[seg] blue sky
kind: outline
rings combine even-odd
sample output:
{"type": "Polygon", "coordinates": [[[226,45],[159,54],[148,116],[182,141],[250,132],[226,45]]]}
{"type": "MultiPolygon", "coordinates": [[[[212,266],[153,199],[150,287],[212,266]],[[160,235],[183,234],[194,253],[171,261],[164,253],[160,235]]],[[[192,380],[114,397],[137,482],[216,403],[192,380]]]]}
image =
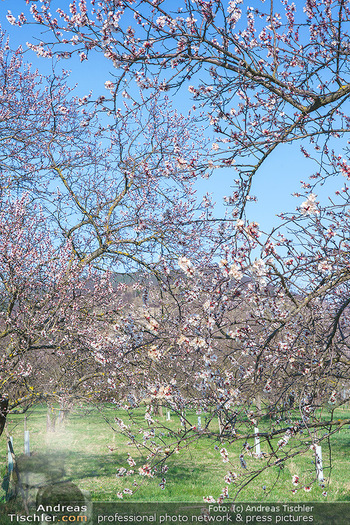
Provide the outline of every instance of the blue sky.
{"type": "MultiPolygon", "coordinates": [[[[306,180],[317,168],[312,161],[303,157],[297,144],[279,146],[265,162],[256,175],[251,194],[258,196],[258,202],[249,204],[247,210],[248,218],[259,223],[263,230],[267,231],[280,222],[275,216],[280,212],[293,211],[305,199],[292,197],[291,193],[300,191],[300,180],[306,180]]],[[[71,70],[69,83],[77,86],[75,93],[80,96],[86,95],[91,89],[96,97],[100,94],[107,94],[103,84],[114,70],[101,54],[91,54],[89,60],[81,63],[77,57],[59,62],[56,67],[71,70]]],[[[216,204],[216,215],[221,216],[226,212],[223,203],[223,196],[230,195],[237,174],[233,168],[226,168],[215,171],[213,176],[209,180],[205,179],[200,180],[196,186],[199,197],[207,192],[211,193],[216,204]]],[[[0,7],[0,24],[9,34],[12,49],[21,44],[26,50],[26,42],[30,41],[34,43],[36,38],[40,39],[40,30],[37,26],[31,25],[20,28],[11,26],[5,18],[9,8],[15,15],[27,7],[24,0],[1,0],[0,7]]],[[[317,188],[316,193],[321,204],[327,204],[327,195],[332,194],[344,184],[344,179],[340,176],[317,188]]],[[[42,74],[51,74],[53,65],[50,59],[38,58],[34,52],[27,50],[25,59],[39,69],[42,74]]],[[[174,98],[174,106],[180,110],[187,111],[191,104],[186,86],[174,98]]]]}

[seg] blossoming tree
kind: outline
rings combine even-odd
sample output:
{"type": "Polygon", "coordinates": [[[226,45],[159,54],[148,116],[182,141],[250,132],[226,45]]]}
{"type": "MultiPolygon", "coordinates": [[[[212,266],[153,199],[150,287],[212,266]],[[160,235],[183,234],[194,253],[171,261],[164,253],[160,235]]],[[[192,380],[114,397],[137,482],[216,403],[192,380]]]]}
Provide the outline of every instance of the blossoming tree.
{"type": "MultiPolygon", "coordinates": [[[[32,3],[30,15],[7,14],[10,24],[26,24],[26,16],[47,29],[46,41],[28,46],[40,56],[67,58],[78,53],[82,62],[97,51],[115,68],[105,84],[106,92],[91,104],[89,96],[68,106],[58,91],[50,115],[55,135],[43,141],[47,190],[55,197],[47,207],[36,178],[42,168],[32,167],[29,180],[21,170],[21,162],[13,168],[10,154],[6,159],[12,185],[18,170],[19,188],[29,187],[51,221],[68,240],[78,269],[107,260],[114,265],[139,265],[156,272],[159,287],[149,275],[135,285],[143,295],[141,304],[135,301],[113,308],[113,301],[97,294],[100,311],[91,309],[83,330],[95,332],[79,363],[88,355],[87,368],[94,376],[88,387],[100,399],[101,385],[109,387],[105,398],[124,406],[119,393],[132,395],[133,403],[126,403],[126,410],[146,396],[173,409],[181,418],[182,426],[166,444],[155,433],[168,427],[147,408],[145,417],[146,431],[118,418],[117,424],[132,446],[145,447],[148,459],[140,468],[141,476],[152,477],[159,466],[165,474],[167,458],[199,439],[215,439],[219,460],[230,465],[217,500],[237,496],[249,482],[268,470],[277,471],[293,457],[311,453],[318,465],[318,447],[349,421],[336,419],[333,409],[348,401],[349,369],[348,330],[348,186],[339,191],[326,208],[317,202],[317,184],[339,172],[349,178],[346,137],[349,119],[345,103],[349,96],[347,26],[349,7],[344,1],[307,2],[302,10],[285,0],[277,13],[272,0],[252,8],[239,1],[202,0],[174,2],[132,1],[72,2],[66,11],[53,1],[43,0],[39,7],[32,3]],[[302,201],[294,214],[283,213],[282,224],[264,236],[256,223],[245,218],[245,203],[252,198],[252,183],[264,161],[283,143],[299,142],[302,155],[316,159],[317,170],[303,186],[302,201]],[[235,187],[227,202],[231,212],[230,218],[216,223],[207,198],[197,207],[189,181],[215,166],[230,167],[235,173],[235,187]],[[165,108],[166,95],[174,89],[184,89],[193,100],[192,112],[201,111],[198,119],[211,125],[216,139],[207,151],[207,163],[198,152],[207,145],[192,135],[198,123],[165,108]],[[191,408],[207,416],[201,427],[193,425],[185,413],[191,408]],[[95,111],[110,111],[111,127],[95,122],[95,111]],[[240,453],[231,458],[228,445],[242,443],[240,453]],[[133,80],[141,91],[134,95],[133,80]],[[74,109],[80,103],[83,117],[74,109]],[[123,100],[118,109],[119,94],[123,100]]],[[[309,490],[313,482],[323,483],[317,470],[303,480],[296,474],[291,478],[292,490],[309,490]]],[[[75,348],[85,349],[73,322],[65,337],[76,338],[75,348]]],[[[49,365],[59,371],[57,351],[49,365]]],[[[131,452],[127,464],[134,466],[131,452]]]]}
{"type": "Polygon", "coordinates": [[[66,9],[53,0],[45,0],[38,5],[32,4],[30,13],[7,13],[10,24],[21,25],[30,20],[49,30],[41,42],[28,45],[39,55],[69,58],[77,53],[84,62],[92,53],[101,53],[113,68],[113,80],[108,81],[114,95],[107,104],[111,111],[115,111],[114,98],[118,93],[132,88],[132,78],[148,97],[159,91],[184,89],[197,107],[204,111],[216,137],[213,149],[221,166],[233,166],[237,173],[232,199],[241,216],[247,198],[251,198],[252,180],[266,159],[283,143],[298,142],[303,155],[315,158],[319,164],[313,183],[320,182],[342,169],[347,174],[348,164],[342,152],[333,152],[334,141],[348,132],[348,117],[345,106],[350,90],[348,79],[348,34],[349,6],[342,0],[312,1],[296,6],[294,2],[284,1],[278,7],[273,0],[255,2],[254,6],[247,5],[243,0],[233,0],[226,3],[219,0],[183,0],[177,3],[150,0],[87,2],[74,2],[66,9]]]}
{"type": "Polygon", "coordinates": [[[214,227],[203,219],[211,212],[208,202],[198,203],[194,196],[192,181],[207,170],[200,159],[204,142],[195,126],[195,118],[178,115],[164,97],[145,104],[149,111],[145,114],[126,101],[113,126],[97,118],[95,107],[87,106],[89,97],[82,99],[74,98],[66,85],[64,76],[45,78],[23,61],[20,49],[11,51],[8,37],[2,32],[0,61],[1,105],[0,137],[1,145],[1,181],[0,192],[2,259],[1,277],[3,370],[1,381],[3,392],[13,395],[9,406],[13,408],[21,399],[25,407],[34,401],[36,394],[41,399],[51,399],[54,391],[63,399],[79,389],[89,379],[91,392],[100,392],[103,371],[97,367],[106,360],[97,356],[98,337],[107,337],[111,321],[105,321],[101,313],[100,324],[92,321],[98,308],[102,311],[114,289],[110,284],[104,291],[101,283],[109,283],[102,275],[109,269],[122,270],[144,267],[156,272],[160,260],[172,261],[180,249],[195,259],[203,257],[203,244],[210,243],[214,227]],[[91,377],[99,377],[100,383],[91,388],[91,377]],[[78,355],[64,350],[69,346],[79,350],[78,355]],[[85,307],[85,321],[80,315],[85,307]]]}
{"type": "MultiPolygon", "coordinates": [[[[199,267],[185,257],[180,257],[178,263],[183,274],[171,274],[164,268],[165,277],[161,294],[152,286],[143,306],[145,319],[134,317],[133,333],[138,337],[138,359],[146,373],[141,373],[143,394],[166,406],[181,417],[182,427],[171,435],[173,439],[170,446],[155,438],[159,430],[170,431],[163,419],[146,412],[145,417],[153,433],[134,426],[132,416],[119,422],[121,432],[125,433],[132,446],[147,445],[149,477],[172,456],[199,439],[212,439],[223,462],[228,464],[228,471],[223,481],[222,494],[214,496],[220,503],[229,496],[234,498],[254,479],[270,470],[278,479],[281,469],[293,458],[304,455],[314,458],[314,464],[319,465],[319,447],[325,443],[331,447],[332,436],[350,422],[334,416],[334,410],[349,402],[349,349],[347,323],[348,314],[348,259],[341,230],[349,221],[340,202],[325,209],[318,204],[314,195],[309,195],[293,216],[287,219],[299,234],[291,233],[289,238],[282,234],[265,240],[255,223],[238,222],[235,243],[226,244],[220,263],[199,267]],[[204,419],[199,426],[187,415],[193,410],[204,419]],[[228,447],[241,443],[241,451],[232,457],[228,447]],[[282,246],[289,251],[286,257],[279,254],[282,246]],[[295,242],[294,235],[299,235],[299,247],[295,242]]],[[[291,491],[310,490],[315,483],[326,496],[325,480],[332,465],[330,458],[321,476],[315,468],[291,479],[291,491]]],[[[135,401],[125,408],[132,411],[135,401]]]]}

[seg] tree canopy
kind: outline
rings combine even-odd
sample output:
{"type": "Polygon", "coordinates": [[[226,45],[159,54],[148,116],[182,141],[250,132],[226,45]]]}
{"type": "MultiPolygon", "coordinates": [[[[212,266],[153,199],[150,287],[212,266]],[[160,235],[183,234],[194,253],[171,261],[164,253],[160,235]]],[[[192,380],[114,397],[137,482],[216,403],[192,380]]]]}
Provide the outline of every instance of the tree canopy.
{"type": "MultiPolygon", "coordinates": [[[[253,8],[240,1],[203,0],[161,1],[110,0],[72,3],[66,8],[54,1],[44,0],[21,14],[8,12],[7,19],[13,25],[37,24],[43,31],[41,42],[29,42],[28,48],[45,58],[89,60],[93,53],[100,53],[111,69],[103,94],[75,97],[64,73],[44,77],[25,63],[20,49],[11,51],[6,35],[2,33],[0,131],[1,152],[0,241],[2,392],[10,394],[9,407],[27,406],[40,400],[69,404],[79,401],[112,402],[126,410],[146,399],[172,408],[184,421],[166,453],[160,441],[149,444],[142,429],[117,419],[119,431],[125,434],[132,446],[145,447],[149,458],[142,475],[150,475],[171,455],[202,437],[242,443],[239,475],[231,471],[224,481],[229,486],[234,480],[236,496],[256,476],[320,445],[350,421],[335,418],[335,409],[349,402],[349,189],[346,182],[324,205],[319,202],[316,191],[331,176],[350,178],[347,137],[349,126],[348,102],[349,5],[343,0],[307,1],[302,8],[290,2],[257,2],[253,8]],[[292,214],[285,210],[271,232],[265,232],[246,214],[246,202],[253,200],[252,183],[266,159],[283,143],[299,143],[300,154],[315,161],[315,172],[296,194],[304,200],[292,214]],[[226,200],[228,213],[216,217],[210,194],[198,199],[194,186],[199,177],[210,178],[213,169],[229,168],[228,186],[235,185],[226,200]],[[183,416],[186,408],[208,413],[205,429],[192,428],[183,416]],[[271,427],[261,434],[266,450],[258,457],[253,456],[249,442],[269,419],[271,427]],[[116,284],[116,272],[130,272],[133,282],[116,284]],[[176,108],[178,94],[191,99],[191,109],[176,108]],[[211,432],[210,422],[219,417],[219,432],[211,432]],[[247,457],[259,461],[247,468],[247,457]]],[[[145,418],[152,430],[162,427],[148,408],[145,418]]],[[[221,459],[228,463],[227,450],[222,446],[221,459]]],[[[226,486],[217,501],[228,497],[226,486]]],[[[319,482],[315,471],[309,483],[319,482]]]]}

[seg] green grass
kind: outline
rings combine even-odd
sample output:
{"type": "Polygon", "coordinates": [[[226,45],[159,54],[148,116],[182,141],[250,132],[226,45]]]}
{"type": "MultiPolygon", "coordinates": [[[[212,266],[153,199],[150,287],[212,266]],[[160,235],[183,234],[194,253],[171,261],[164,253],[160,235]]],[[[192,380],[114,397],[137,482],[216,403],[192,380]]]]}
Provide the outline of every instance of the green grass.
{"type": "MultiPolygon", "coordinates": [[[[132,496],[124,496],[124,500],[153,501],[202,501],[204,496],[212,495],[216,499],[226,484],[223,478],[230,469],[242,476],[246,472],[240,467],[239,456],[242,450],[242,441],[228,444],[204,437],[195,440],[186,448],[167,458],[164,449],[175,442],[162,428],[163,435],[159,436],[160,426],[156,424],[156,435],[154,439],[157,443],[164,442],[162,456],[169,468],[167,474],[157,473],[152,480],[140,476],[137,469],[147,461],[143,451],[128,446],[125,438],[113,430],[106,420],[115,426],[114,419],[116,415],[128,423],[128,417],[125,411],[117,411],[112,407],[106,406],[102,412],[95,409],[76,408],[70,415],[64,427],[46,434],[46,407],[38,407],[27,415],[27,424],[30,435],[33,469],[42,471],[48,482],[70,480],[82,490],[89,493],[92,501],[119,501],[117,493],[127,487],[135,491],[132,496]],[[126,462],[128,451],[136,461],[135,474],[121,478],[115,476],[119,467],[131,468],[126,462]],[[227,447],[231,464],[223,462],[219,452],[215,447],[227,447]],[[163,475],[166,479],[164,491],[159,485],[163,475]],[[107,446],[113,447],[112,453],[107,446]]],[[[238,496],[239,501],[273,502],[290,501],[306,502],[311,501],[350,501],[350,428],[344,428],[332,437],[332,469],[331,476],[328,468],[330,456],[325,442],[323,446],[323,457],[326,477],[325,488],[321,488],[318,483],[313,483],[311,492],[305,492],[302,488],[293,496],[291,479],[293,474],[299,475],[302,484],[308,485],[316,477],[312,450],[301,456],[297,456],[285,462],[284,468],[272,466],[246,486],[238,496]],[[328,496],[321,495],[326,489],[328,496]]],[[[9,418],[9,430],[13,438],[15,452],[18,456],[23,450],[23,415],[11,414],[9,418]]],[[[4,433],[0,440],[0,473],[3,478],[6,473],[6,441],[4,433]]],[[[180,426],[178,418],[173,415],[169,423],[162,416],[153,416],[171,431],[176,431],[180,426]]],[[[148,428],[143,416],[145,409],[137,409],[133,415],[139,427],[148,428]]],[[[249,469],[257,469],[264,461],[245,456],[249,469]]],[[[230,497],[235,495],[237,485],[229,485],[230,497]]],[[[194,413],[187,416],[194,425],[198,419],[194,413]]],[[[336,417],[343,418],[348,417],[348,413],[340,410],[336,417]]],[[[0,498],[4,498],[5,492],[0,488],[0,498]]],[[[191,439],[195,438],[196,433],[190,433],[191,439]]]]}

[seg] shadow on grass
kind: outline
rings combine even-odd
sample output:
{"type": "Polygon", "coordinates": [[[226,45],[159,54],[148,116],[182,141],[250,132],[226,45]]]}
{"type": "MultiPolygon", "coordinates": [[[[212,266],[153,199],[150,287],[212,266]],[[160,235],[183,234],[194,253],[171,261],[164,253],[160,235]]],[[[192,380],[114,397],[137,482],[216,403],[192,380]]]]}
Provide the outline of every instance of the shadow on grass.
{"type": "Polygon", "coordinates": [[[70,477],[74,477],[74,479],[82,479],[103,476],[115,476],[117,469],[124,465],[126,461],[125,453],[117,455],[118,454],[91,454],[83,452],[76,453],[78,452],[69,452],[61,453],[61,460],[66,465],[67,473],[70,477]]]}
{"type": "Polygon", "coordinates": [[[67,479],[80,479],[91,478],[101,476],[112,476],[116,474],[116,469],[125,464],[125,454],[91,454],[83,452],[69,451],[53,451],[55,452],[42,454],[35,453],[29,457],[23,456],[19,456],[18,461],[18,466],[20,474],[26,474],[29,472],[38,475],[44,476],[47,480],[52,481],[67,479]]]}

